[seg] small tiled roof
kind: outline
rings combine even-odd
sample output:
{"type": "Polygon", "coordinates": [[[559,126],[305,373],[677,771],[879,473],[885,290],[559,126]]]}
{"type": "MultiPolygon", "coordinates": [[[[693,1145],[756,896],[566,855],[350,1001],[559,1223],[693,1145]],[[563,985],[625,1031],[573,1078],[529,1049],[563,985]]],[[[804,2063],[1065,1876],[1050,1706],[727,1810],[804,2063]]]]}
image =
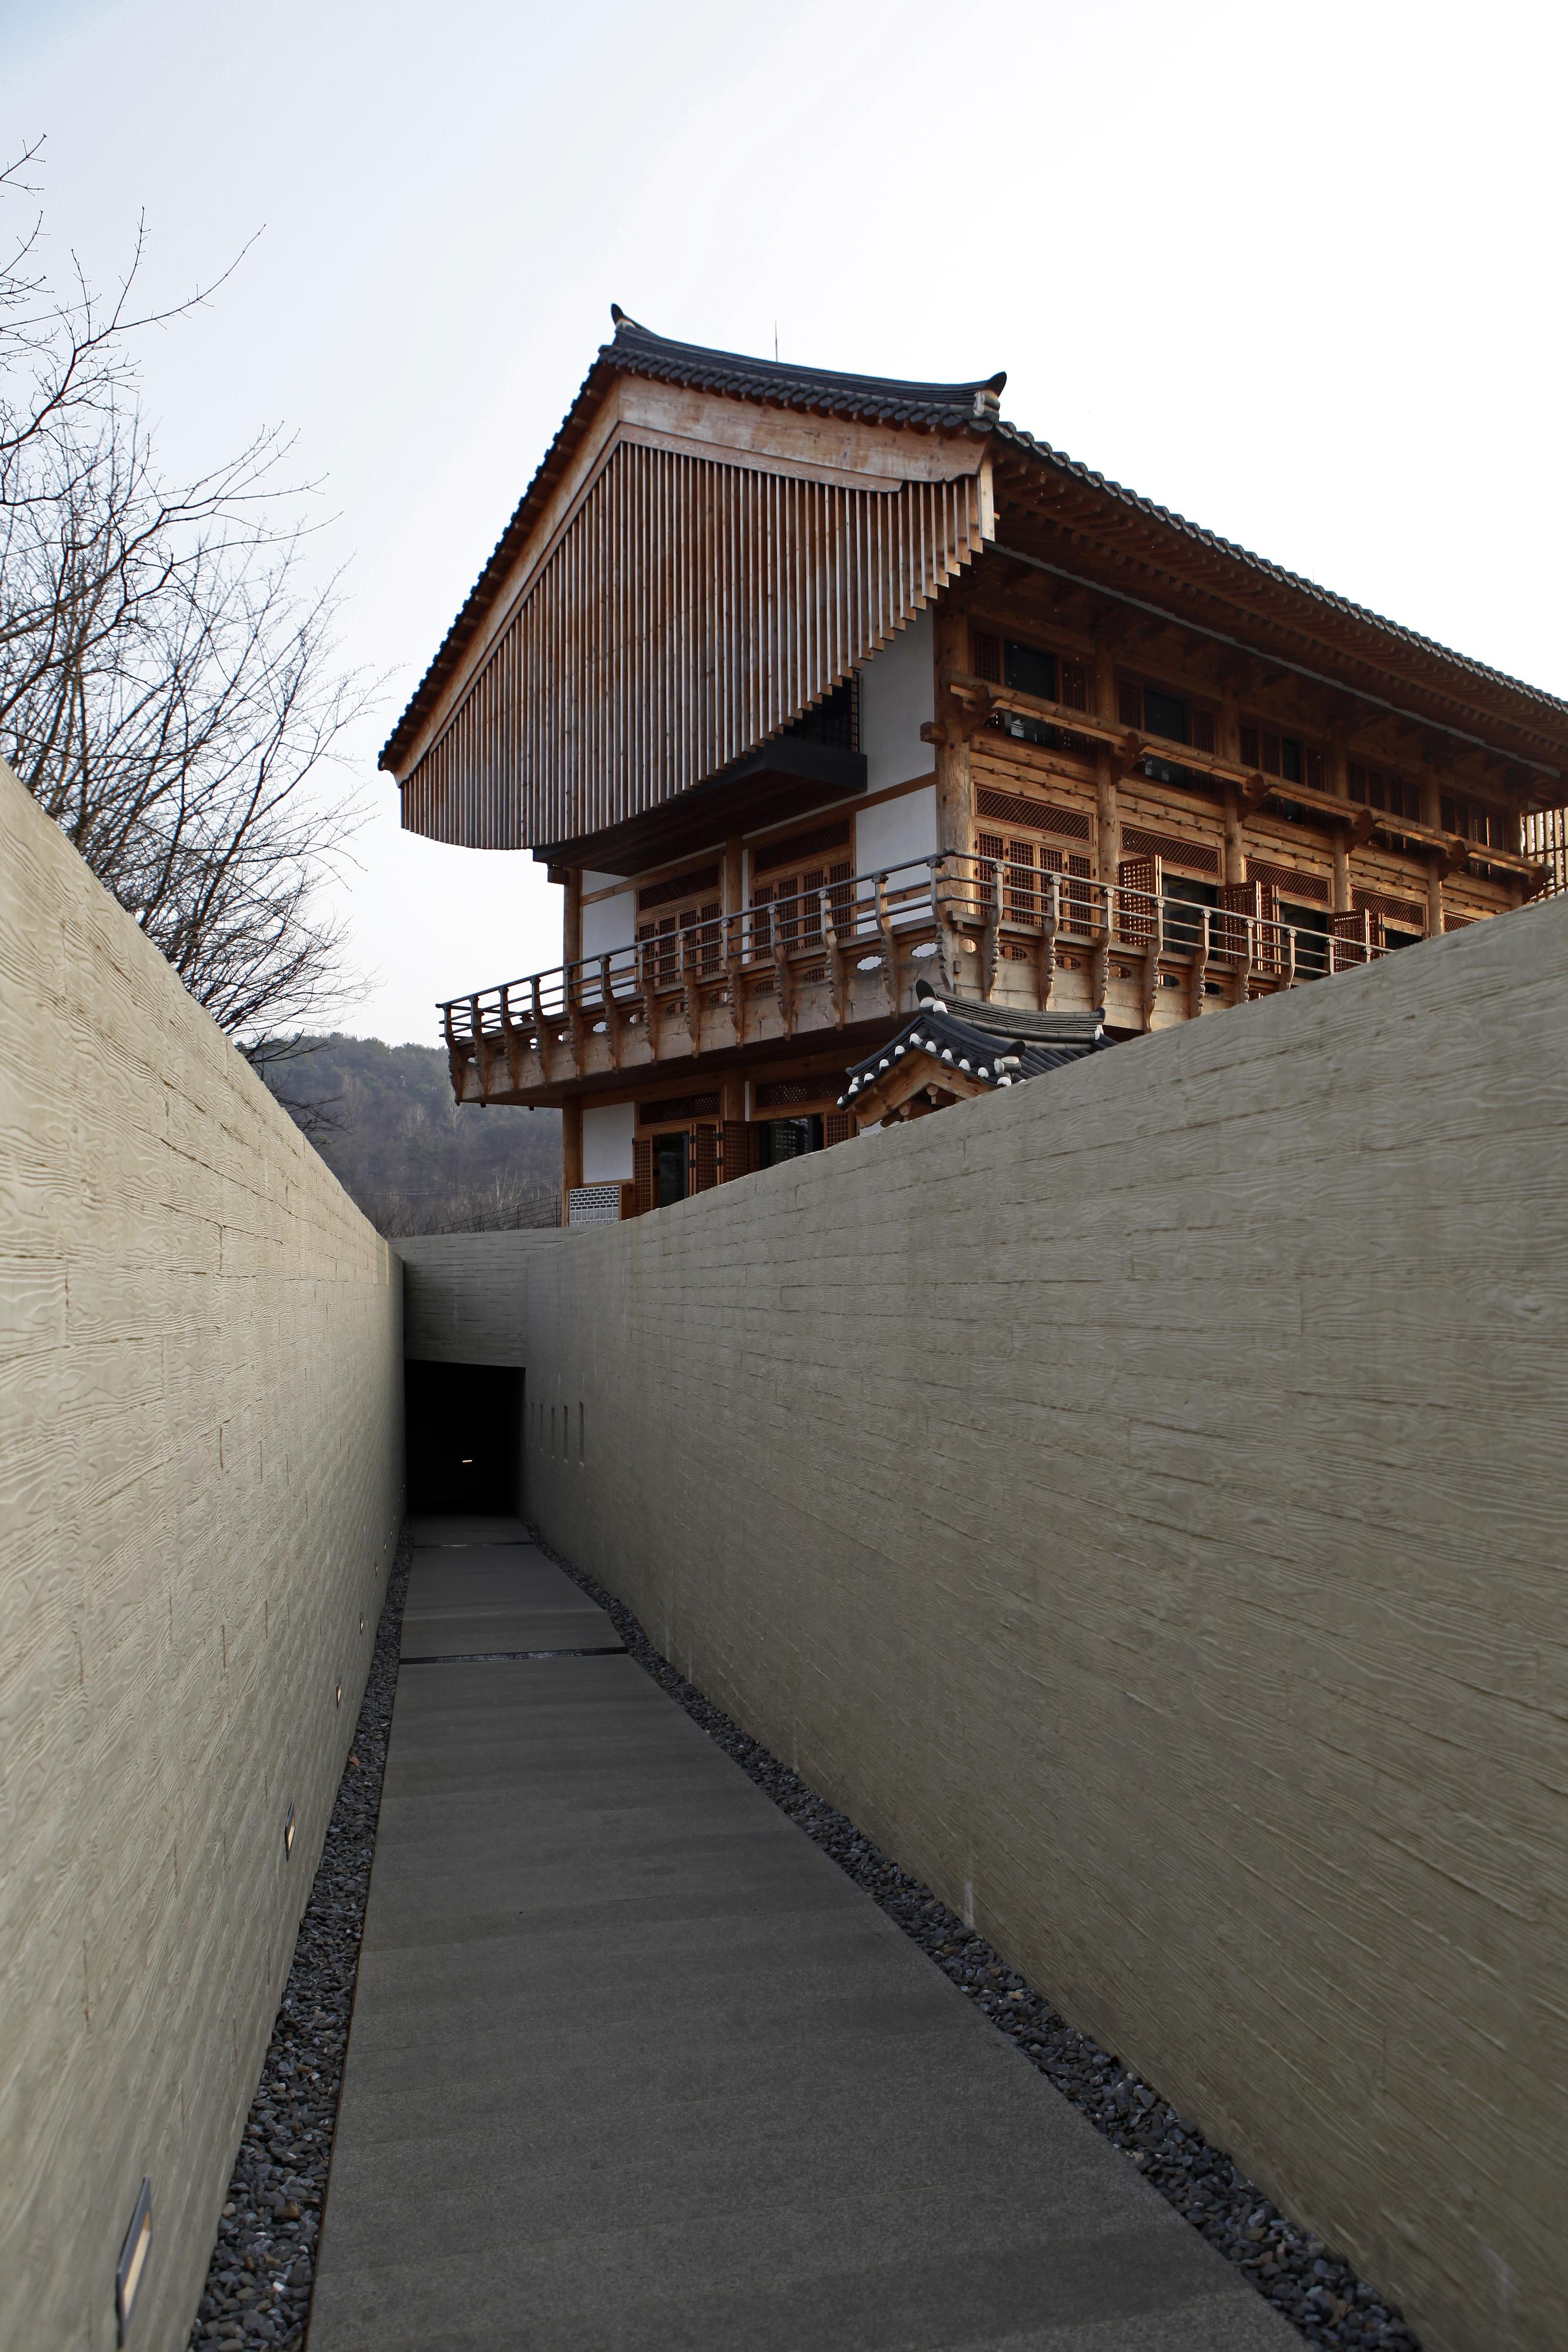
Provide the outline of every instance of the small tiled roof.
{"type": "Polygon", "coordinates": [[[838,1101],[842,1109],[911,1052],[923,1052],[988,1088],[1007,1087],[1105,1048],[1113,1042],[1104,1034],[1103,1010],[1068,1013],[1038,1013],[954,994],[941,995],[922,982],[919,1010],[896,1035],[849,1070],[846,1092],[838,1101]]]}

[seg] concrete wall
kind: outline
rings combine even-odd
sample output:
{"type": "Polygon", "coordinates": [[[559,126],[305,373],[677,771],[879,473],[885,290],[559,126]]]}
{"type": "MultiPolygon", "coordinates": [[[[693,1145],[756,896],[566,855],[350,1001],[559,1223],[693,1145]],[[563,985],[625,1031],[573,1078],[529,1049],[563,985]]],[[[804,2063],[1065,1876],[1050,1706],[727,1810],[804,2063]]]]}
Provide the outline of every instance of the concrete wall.
{"type": "Polygon", "coordinates": [[[188,2326],[358,1708],[401,1504],[400,1286],[396,1264],[313,1150],[5,769],[0,769],[0,2343],[22,2352],[103,2352],[114,2343],[114,2265],[144,2173],[152,2182],[153,2247],[131,2341],[148,2352],[173,2352],[188,2326]],[[283,1824],[292,1804],[297,1838],[286,1861],[283,1824]]]}
{"type": "Polygon", "coordinates": [[[404,1352],[409,1358],[519,1368],[528,1364],[528,1274],[538,1253],[555,1244],[567,1229],[552,1228],[476,1234],[443,1234],[400,1238],[395,1245],[404,1269],[404,1352]]]}
{"type": "Polygon", "coordinates": [[[522,1256],[529,1402],[583,1404],[584,1459],[529,1441],[527,1492],[550,1538],[632,1605],[681,1669],[978,1925],[1077,2021],[1126,2056],[1261,2182],[1405,2304],[1430,2352],[1558,2347],[1568,2301],[1565,1935],[1568,1904],[1564,1406],[1568,1402],[1568,903],[1471,929],[1366,971],[1139,1042],[1035,1084],[748,1179],[622,1227],[562,1234],[522,1256]]]}

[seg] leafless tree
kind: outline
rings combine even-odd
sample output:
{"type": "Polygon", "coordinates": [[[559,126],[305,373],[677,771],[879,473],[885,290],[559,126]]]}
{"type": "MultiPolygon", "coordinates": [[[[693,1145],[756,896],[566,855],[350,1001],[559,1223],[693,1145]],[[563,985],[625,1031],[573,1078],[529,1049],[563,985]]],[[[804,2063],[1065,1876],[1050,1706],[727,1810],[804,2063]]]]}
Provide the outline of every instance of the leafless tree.
{"type": "Polygon", "coordinates": [[[359,816],[330,770],[342,730],[367,707],[366,679],[338,666],[334,639],[335,588],[305,585],[299,488],[279,479],[287,446],[275,429],[260,432],[228,463],[196,480],[171,484],[160,473],[139,404],[139,354],[147,331],[186,318],[214,289],[158,311],[138,308],[144,229],[115,295],[101,300],[78,268],[69,291],[57,291],[44,270],[42,226],[26,175],[37,149],[0,173],[0,197],[28,203],[28,221],[0,257],[0,747],[22,780],[222,1026],[246,1044],[300,1027],[340,986],[343,942],[319,889],[359,816]]]}
{"type": "Polygon", "coordinates": [[[436,1190],[423,1192],[394,1186],[366,1193],[359,1202],[379,1232],[389,1238],[434,1233],[480,1232],[557,1226],[561,1219],[561,1195],[559,1184],[521,1175],[496,1176],[486,1181],[447,1183],[436,1190]]]}

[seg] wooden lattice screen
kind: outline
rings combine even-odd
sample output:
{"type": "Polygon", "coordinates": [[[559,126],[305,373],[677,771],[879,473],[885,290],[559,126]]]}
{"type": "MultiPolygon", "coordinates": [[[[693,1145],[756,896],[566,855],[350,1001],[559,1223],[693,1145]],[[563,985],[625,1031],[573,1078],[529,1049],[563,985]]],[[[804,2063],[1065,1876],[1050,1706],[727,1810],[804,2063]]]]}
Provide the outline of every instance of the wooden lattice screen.
{"type": "Polygon", "coordinates": [[[983,500],[977,476],[866,488],[789,476],[623,440],[614,448],[554,547],[529,580],[458,704],[402,784],[404,828],[460,845],[509,849],[575,837],[634,817],[715,774],[800,717],[930,600],[980,550],[983,500]]]}

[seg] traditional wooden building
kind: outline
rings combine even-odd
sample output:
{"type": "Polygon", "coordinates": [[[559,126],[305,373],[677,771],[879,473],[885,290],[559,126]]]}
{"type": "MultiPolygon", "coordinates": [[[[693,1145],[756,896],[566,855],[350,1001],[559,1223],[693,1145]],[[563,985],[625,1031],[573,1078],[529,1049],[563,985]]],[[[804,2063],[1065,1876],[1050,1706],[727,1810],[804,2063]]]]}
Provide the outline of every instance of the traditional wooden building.
{"type": "Polygon", "coordinates": [[[383,753],[410,828],[436,839],[541,858],[565,891],[563,958],[555,968],[455,997],[441,1013],[459,1101],[560,1106],[569,1213],[580,1221],[633,1213],[852,1132],[844,1074],[905,1025],[923,977],[946,995],[1038,1014],[1103,1011],[1111,1035],[1127,1037],[1322,978],[1516,906],[1561,877],[1568,704],[1363,610],[1125,490],[1001,418],[1002,375],[958,386],[885,382],[711,352],[657,338],[616,310],[615,329],[383,753]]]}

